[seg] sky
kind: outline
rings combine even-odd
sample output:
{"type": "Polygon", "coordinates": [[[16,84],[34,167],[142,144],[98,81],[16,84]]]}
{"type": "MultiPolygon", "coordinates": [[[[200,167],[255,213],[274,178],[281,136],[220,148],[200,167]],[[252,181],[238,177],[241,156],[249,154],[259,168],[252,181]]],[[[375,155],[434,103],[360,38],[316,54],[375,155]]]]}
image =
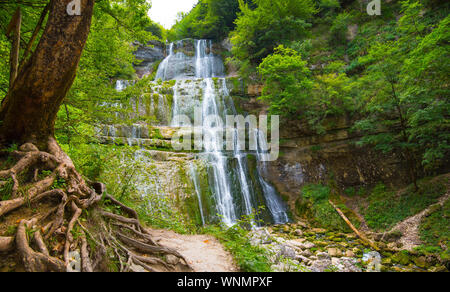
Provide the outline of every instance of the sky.
{"type": "Polygon", "coordinates": [[[199,0],[151,0],[152,6],[150,12],[150,16],[152,20],[161,24],[167,29],[171,28],[171,26],[175,24],[178,12],[189,12],[192,8],[199,0]]]}

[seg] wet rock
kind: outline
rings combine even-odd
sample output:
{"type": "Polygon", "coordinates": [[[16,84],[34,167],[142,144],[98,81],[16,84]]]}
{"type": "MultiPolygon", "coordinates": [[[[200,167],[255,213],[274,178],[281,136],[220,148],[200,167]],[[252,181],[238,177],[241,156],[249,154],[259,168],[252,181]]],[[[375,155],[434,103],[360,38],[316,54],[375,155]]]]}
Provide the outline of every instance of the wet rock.
{"type": "Polygon", "coordinates": [[[392,258],[392,259],[394,262],[405,266],[409,264],[410,260],[409,255],[405,252],[397,252],[392,258]]]}
{"type": "Polygon", "coordinates": [[[432,272],[448,272],[447,268],[444,266],[436,266],[438,267],[434,267],[429,270],[432,272]]]}
{"type": "Polygon", "coordinates": [[[419,257],[418,257],[414,259],[414,262],[417,267],[422,268],[426,268],[427,266],[427,261],[425,257],[423,256],[419,257]]]}
{"type": "Polygon", "coordinates": [[[381,257],[380,253],[376,252],[377,251],[373,251],[364,254],[362,260],[363,263],[367,265],[366,270],[368,272],[380,272],[381,268],[381,257]]]}

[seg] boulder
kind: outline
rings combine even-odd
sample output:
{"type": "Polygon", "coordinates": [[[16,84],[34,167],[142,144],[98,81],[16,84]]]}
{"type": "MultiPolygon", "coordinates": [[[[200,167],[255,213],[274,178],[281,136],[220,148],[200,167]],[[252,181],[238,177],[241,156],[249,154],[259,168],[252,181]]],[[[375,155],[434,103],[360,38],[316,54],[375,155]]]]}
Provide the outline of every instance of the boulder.
{"type": "Polygon", "coordinates": [[[335,248],[328,248],[327,253],[328,251],[329,256],[334,257],[338,257],[342,256],[342,252],[339,249],[335,248]]]}
{"type": "Polygon", "coordinates": [[[381,254],[375,251],[370,251],[372,252],[365,253],[363,256],[362,261],[365,265],[366,263],[366,271],[369,272],[380,272],[381,268],[381,254]]]}

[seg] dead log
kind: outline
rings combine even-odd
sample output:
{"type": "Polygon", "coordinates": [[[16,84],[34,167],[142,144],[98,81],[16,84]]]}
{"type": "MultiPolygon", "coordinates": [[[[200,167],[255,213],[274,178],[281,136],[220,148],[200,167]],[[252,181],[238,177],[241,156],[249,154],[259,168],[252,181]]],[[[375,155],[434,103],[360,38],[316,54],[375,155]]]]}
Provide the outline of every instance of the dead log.
{"type": "Polygon", "coordinates": [[[351,222],[339,208],[330,200],[329,201],[329,202],[341,217],[346,223],[354,232],[359,238],[371,247],[378,251],[379,251],[379,249],[374,242],[373,242],[369,239],[362,233],[356,229],[356,228],[351,222]]]}

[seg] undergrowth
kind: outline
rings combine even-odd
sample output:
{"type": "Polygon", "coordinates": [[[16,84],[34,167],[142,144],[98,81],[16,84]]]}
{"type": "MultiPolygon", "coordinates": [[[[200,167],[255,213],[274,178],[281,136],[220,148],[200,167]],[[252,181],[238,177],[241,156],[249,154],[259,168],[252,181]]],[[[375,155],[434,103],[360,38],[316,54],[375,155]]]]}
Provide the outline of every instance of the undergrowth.
{"type": "Polygon", "coordinates": [[[230,227],[223,225],[208,226],[203,229],[204,233],[212,235],[218,239],[233,256],[242,272],[271,272],[271,265],[269,261],[267,252],[263,249],[257,246],[251,244],[249,234],[249,226],[251,226],[254,216],[246,216],[239,220],[234,226],[230,227]]]}
{"type": "Polygon", "coordinates": [[[409,186],[404,192],[397,192],[388,188],[383,184],[379,184],[375,187],[367,198],[369,204],[367,208],[362,212],[366,220],[368,226],[373,229],[379,231],[387,230],[391,228],[399,222],[411,216],[420,212],[432,204],[436,203],[439,197],[441,197],[446,191],[445,185],[438,181],[432,181],[425,179],[419,183],[420,190],[416,192],[413,186],[409,186]]]}

